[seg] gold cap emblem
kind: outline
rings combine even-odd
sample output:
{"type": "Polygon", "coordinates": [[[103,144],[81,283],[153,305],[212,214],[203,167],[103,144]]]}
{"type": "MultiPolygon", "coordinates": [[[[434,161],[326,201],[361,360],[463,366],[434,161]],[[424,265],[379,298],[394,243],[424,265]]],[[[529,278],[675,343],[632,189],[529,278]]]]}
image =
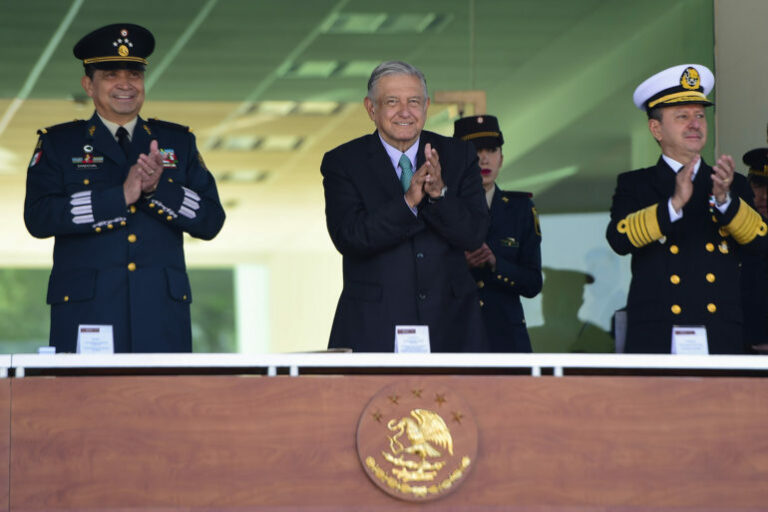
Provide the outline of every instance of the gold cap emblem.
{"type": "Polygon", "coordinates": [[[465,402],[452,390],[414,379],[386,387],[374,396],[360,417],[357,434],[358,455],[365,471],[373,482],[386,493],[406,501],[426,501],[440,497],[454,490],[462,483],[471,467],[476,463],[477,445],[477,427],[465,402]]]}
{"type": "Polygon", "coordinates": [[[683,88],[689,90],[695,90],[699,89],[700,85],[700,76],[698,72],[695,68],[689,66],[686,68],[681,76],[680,83],[683,88]]]}

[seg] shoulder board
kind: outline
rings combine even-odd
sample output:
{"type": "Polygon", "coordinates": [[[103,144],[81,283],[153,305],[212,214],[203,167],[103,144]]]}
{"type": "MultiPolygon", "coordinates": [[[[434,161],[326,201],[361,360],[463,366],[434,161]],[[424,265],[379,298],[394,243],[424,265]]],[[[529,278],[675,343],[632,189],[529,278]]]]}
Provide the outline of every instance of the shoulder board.
{"type": "Polygon", "coordinates": [[[188,126],[181,125],[179,124],[161,120],[154,118],[148,118],[147,123],[153,126],[157,126],[161,127],[185,132],[189,132],[190,130],[188,126]]]}
{"type": "Polygon", "coordinates": [[[88,122],[84,120],[74,120],[74,121],[63,123],[40,129],[36,132],[41,135],[67,129],[83,127],[88,122]]]}
{"type": "Polygon", "coordinates": [[[501,191],[502,196],[504,196],[510,198],[529,198],[529,199],[533,197],[533,193],[520,191],[501,191]]]}

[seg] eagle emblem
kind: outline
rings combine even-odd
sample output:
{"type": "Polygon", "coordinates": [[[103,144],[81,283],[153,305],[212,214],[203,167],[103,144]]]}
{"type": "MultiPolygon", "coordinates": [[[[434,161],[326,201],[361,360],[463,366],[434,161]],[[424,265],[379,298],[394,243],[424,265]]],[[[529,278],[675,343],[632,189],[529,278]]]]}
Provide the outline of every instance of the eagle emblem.
{"type": "Polygon", "coordinates": [[[371,401],[361,415],[357,435],[358,455],[365,471],[374,483],[386,493],[403,500],[420,501],[433,499],[452,491],[464,480],[477,455],[477,429],[466,404],[454,391],[414,380],[385,387],[371,401]]]}

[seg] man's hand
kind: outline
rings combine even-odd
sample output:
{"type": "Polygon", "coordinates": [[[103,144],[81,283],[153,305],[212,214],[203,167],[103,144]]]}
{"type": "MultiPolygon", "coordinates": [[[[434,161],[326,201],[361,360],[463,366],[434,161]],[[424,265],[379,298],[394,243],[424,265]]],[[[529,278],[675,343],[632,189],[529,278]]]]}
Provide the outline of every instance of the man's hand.
{"type": "Polygon", "coordinates": [[[721,155],[713,168],[714,172],[711,176],[713,183],[712,193],[715,197],[717,204],[722,204],[727,201],[728,195],[733,178],[735,167],[733,159],[730,155],[721,155]]]}
{"type": "Polygon", "coordinates": [[[128,206],[135,203],[141,195],[142,191],[142,178],[137,163],[131,167],[123,185],[123,189],[126,206],[128,206]]]}
{"type": "Polygon", "coordinates": [[[482,246],[474,251],[465,251],[465,257],[468,265],[473,268],[481,267],[487,264],[494,270],[496,265],[496,257],[485,242],[482,246]]]}
{"type": "Polygon", "coordinates": [[[671,200],[672,206],[676,212],[680,212],[690,199],[693,192],[693,184],[692,179],[694,167],[700,159],[700,155],[696,155],[692,160],[678,171],[676,178],[675,190],[671,200]]]}
{"type": "Polygon", "coordinates": [[[421,167],[426,169],[426,174],[424,186],[424,192],[434,199],[440,197],[444,184],[441,174],[441,167],[438,154],[436,150],[432,148],[430,143],[425,144],[425,164],[421,167]]]}
{"type": "Polygon", "coordinates": [[[152,140],[150,144],[150,150],[149,155],[141,153],[135,166],[138,166],[141,177],[141,193],[148,194],[154,192],[156,189],[163,171],[163,160],[158,148],[158,144],[157,140],[152,140]]]}

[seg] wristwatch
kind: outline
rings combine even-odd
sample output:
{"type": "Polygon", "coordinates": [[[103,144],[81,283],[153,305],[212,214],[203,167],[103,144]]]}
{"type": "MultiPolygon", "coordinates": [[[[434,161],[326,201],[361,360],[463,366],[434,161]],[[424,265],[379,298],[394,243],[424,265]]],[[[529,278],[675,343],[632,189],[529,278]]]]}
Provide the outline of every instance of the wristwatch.
{"type": "Polygon", "coordinates": [[[430,203],[434,203],[439,201],[444,198],[448,189],[448,187],[447,186],[443,186],[441,190],[441,192],[439,196],[433,198],[433,197],[428,195],[428,202],[430,203]]]}

